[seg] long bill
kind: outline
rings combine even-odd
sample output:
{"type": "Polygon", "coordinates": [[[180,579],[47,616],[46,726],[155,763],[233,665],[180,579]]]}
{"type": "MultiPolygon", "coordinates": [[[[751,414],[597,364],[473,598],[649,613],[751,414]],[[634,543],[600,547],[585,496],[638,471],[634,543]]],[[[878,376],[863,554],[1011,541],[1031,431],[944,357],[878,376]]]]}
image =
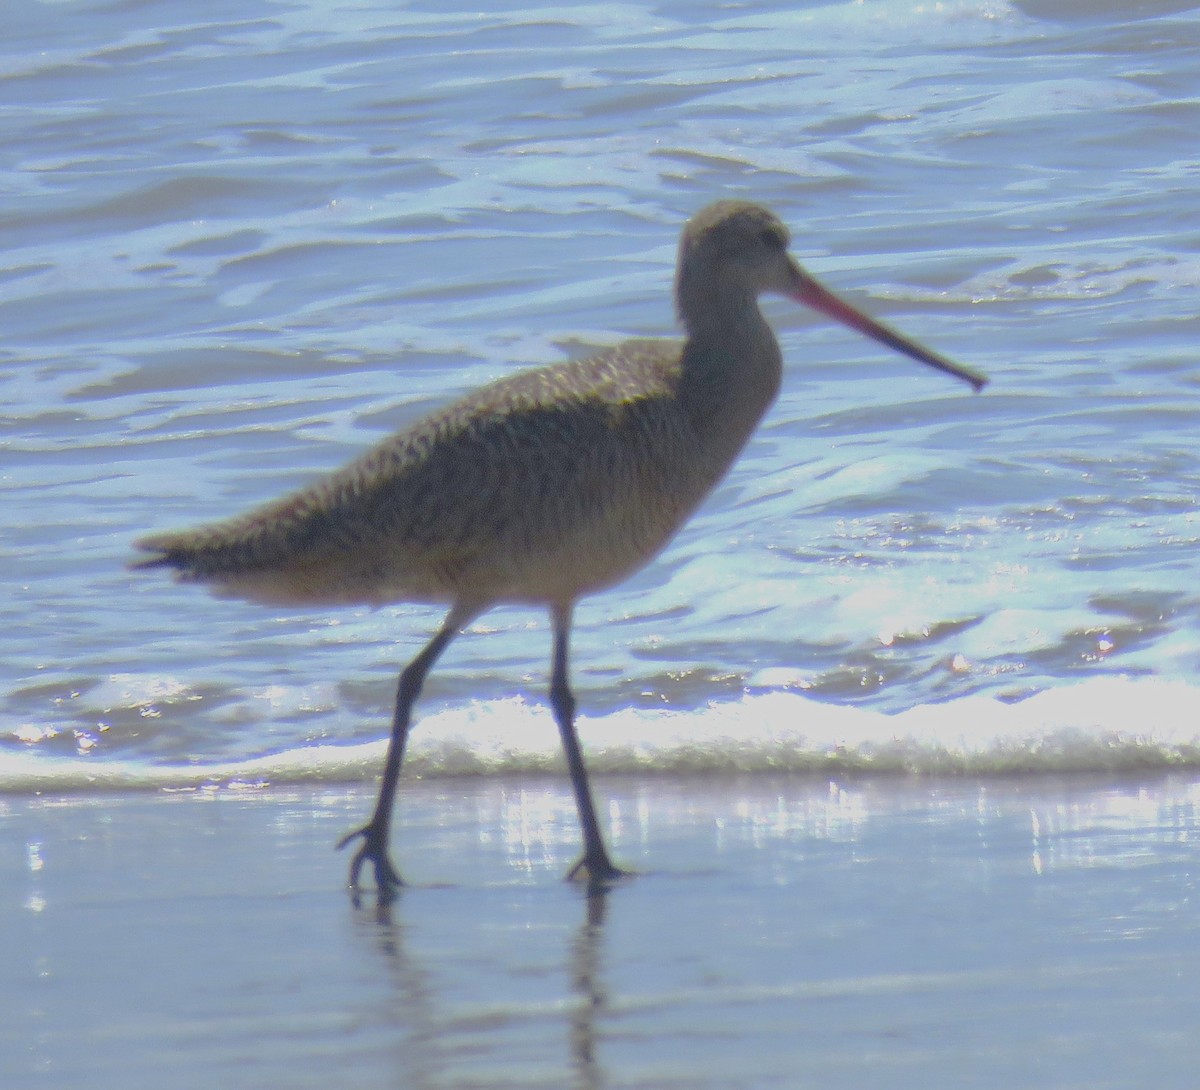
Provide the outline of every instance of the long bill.
{"type": "Polygon", "coordinates": [[[813,308],[831,318],[899,352],[970,384],[977,393],[990,381],[981,373],[960,365],[920,345],[856,309],[835,295],[798,267],[794,266],[793,284],[788,294],[797,301],[813,308]]]}

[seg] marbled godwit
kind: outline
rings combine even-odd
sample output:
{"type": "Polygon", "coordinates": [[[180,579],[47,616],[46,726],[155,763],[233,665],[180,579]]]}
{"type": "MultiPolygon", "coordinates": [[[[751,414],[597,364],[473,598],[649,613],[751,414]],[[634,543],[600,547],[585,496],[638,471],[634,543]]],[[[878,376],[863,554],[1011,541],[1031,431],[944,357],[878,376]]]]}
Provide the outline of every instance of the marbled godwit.
{"type": "Polygon", "coordinates": [[[618,582],[657,555],[728,469],[776,395],[781,379],[781,351],[756,302],[765,291],[789,296],[921,362],[982,388],[986,378],[927,350],[852,308],[815,282],[788,254],[788,231],[772,213],[752,203],[720,200],[695,215],[683,229],[674,296],[686,340],[632,340],[587,359],[519,373],[483,388],[387,439],[345,468],[288,497],[215,525],[145,537],[137,546],[157,554],[137,566],[176,568],[184,580],[212,583],[223,593],[270,603],[297,605],[425,601],[450,605],[442,627],[400,675],[381,787],[372,818],[338,845],[362,839],[350,867],[350,887],[356,891],[363,863],[372,863],[380,898],[389,899],[402,882],[387,853],[392,809],[414,702],[430,669],[454,637],[489,607],[505,601],[548,606],[553,626],[551,705],[562,739],[584,839],[584,855],[568,874],[602,884],[620,876],[604,845],[574,724],[575,702],[568,682],[568,642],[575,601],[618,582]]]}

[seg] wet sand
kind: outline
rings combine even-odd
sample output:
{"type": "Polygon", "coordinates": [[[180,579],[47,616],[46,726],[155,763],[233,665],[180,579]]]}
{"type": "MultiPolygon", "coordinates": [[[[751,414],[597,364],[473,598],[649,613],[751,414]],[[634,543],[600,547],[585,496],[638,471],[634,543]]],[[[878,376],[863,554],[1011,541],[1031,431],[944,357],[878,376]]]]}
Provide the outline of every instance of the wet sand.
{"type": "Polygon", "coordinates": [[[1047,777],[985,781],[883,780],[842,783],[760,776],[735,779],[601,778],[616,857],[641,873],[601,898],[560,880],[576,853],[576,828],[567,787],[552,778],[438,780],[406,784],[398,822],[397,862],[411,885],[389,910],[352,906],[342,885],[348,860],[330,847],[369,810],[371,786],[0,798],[0,960],[6,1015],[0,1022],[0,1085],[15,1087],[829,1087],[1191,1087],[1200,1053],[1197,780],[1171,777],[1119,782],[1047,777]]]}

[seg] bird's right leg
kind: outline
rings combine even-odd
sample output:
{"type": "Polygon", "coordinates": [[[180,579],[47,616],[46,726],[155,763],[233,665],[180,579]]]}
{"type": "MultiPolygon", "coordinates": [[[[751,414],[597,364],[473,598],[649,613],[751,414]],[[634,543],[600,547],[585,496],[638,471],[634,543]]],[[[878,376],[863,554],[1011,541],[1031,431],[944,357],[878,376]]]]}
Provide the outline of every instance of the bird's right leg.
{"type": "Polygon", "coordinates": [[[584,856],[568,871],[568,880],[586,876],[590,887],[597,888],[627,875],[613,864],[609,857],[600,828],[574,721],[575,713],[575,700],[570,688],[568,676],[568,650],[572,612],[570,604],[557,604],[552,609],[552,617],[554,646],[551,691],[552,710],[558,725],[575,797],[584,841],[584,856]]]}
{"type": "Polygon", "coordinates": [[[412,709],[430,669],[454,637],[481,611],[477,608],[456,605],[450,611],[438,632],[403,671],[400,676],[380,791],[372,817],[366,825],[350,833],[337,844],[339,850],[358,837],[363,840],[350,865],[349,886],[357,903],[359,889],[359,874],[365,862],[373,864],[379,897],[382,902],[392,901],[403,882],[388,856],[391,819],[399,776],[411,723],[412,709]]]}

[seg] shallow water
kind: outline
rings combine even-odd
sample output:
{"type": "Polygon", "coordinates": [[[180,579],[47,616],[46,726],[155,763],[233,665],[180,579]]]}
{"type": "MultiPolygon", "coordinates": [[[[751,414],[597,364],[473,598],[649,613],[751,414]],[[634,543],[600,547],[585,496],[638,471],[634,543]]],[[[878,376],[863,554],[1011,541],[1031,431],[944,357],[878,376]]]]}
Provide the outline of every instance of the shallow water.
{"type": "Polygon", "coordinates": [[[6,1085],[72,1087],[520,1087],[729,1089],[814,1087],[1140,1088],[1192,1086],[1196,1065],[1198,783],[1185,777],[1135,783],[1074,777],[922,784],[895,779],[846,781],[832,787],[786,776],[733,780],[624,777],[606,781],[619,859],[643,872],[601,899],[558,880],[576,853],[572,808],[554,784],[499,778],[418,782],[404,795],[401,867],[413,884],[389,911],[349,910],[336,884],[345,859],[312,848],[330,844],[370,803],[365,787],[0,800],[0,814],[25,851],[0,854],[0,976],[7,994],[20,997],[0,1025],[0,1077],[6,1085]]]}
{"type": "MultiPolygon", "coordinates": [[[[573,660],[588,744],[630,767],[685,761],[723,768],[755,744],[707,730],[705,717],[723,714],[774,734],[759,751],[868,764],[901,734],[910,767],[983,765],[1078,750],[1080,767],[1194,760],[1200,623],[1196,585],[1198,430],[1195,106],[1196,4],[869,0],[800,5],[638,4],[478,10],[321,2],[187,3],[29,5],[12,14],[0,58],[0,269],[3,589],[0,593],[0,785],[82,783],[78,760],[129,783],[198,761],[308,760],[308,775],[342,778],[377,752],[312,751],[314,743],[373,742],[383,734],[396,671],[438,623],[430,608],[279,614],[124,570],[136,535],[224,516],[314,477],[444,399],[498,376],[635,335],[670,333],[673,247],[683,219],[710,199],[737,195],[767,202],[794,228],[796,254],[835,290],[994,380],[981,397],[777,300],[766,304],[787,358],[783,393],[731,476],[662,557],[628,583],[581,606],[573,660]],[[929,725],[948,701],[964,737],[929,725]],[[1049,717],[1021,697],[1065,693],[1049,717]],[[712,737],[706,754],[678,739],[712,737]],[[645,744],[621,749],[633,723],[645,744]]],[[[425,768],[542,767],[545,718],[506,699],[518,691],[541,703],[550,643],[545,618],[513,608],[486,615],[449,653],[428,686],[425,768]],[[505,762],[470,734],[481,719],[508,738],[505,762]]]]}

